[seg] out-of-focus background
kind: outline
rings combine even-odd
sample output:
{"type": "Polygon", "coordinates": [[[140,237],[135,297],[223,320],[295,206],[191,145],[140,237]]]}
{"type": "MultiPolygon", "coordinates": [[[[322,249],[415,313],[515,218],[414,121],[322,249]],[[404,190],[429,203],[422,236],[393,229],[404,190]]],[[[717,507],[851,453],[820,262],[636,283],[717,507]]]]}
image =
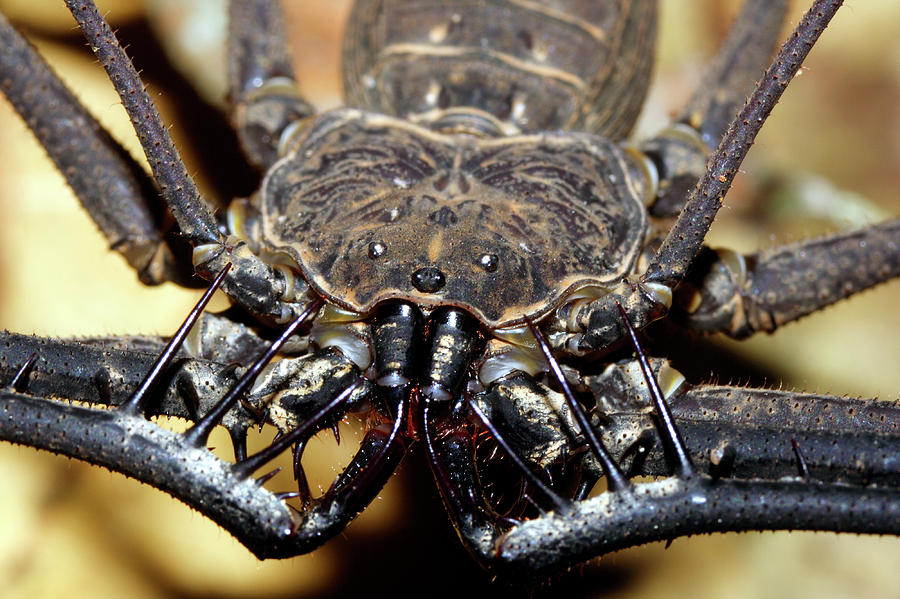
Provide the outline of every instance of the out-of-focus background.
{"type": "MultiPolygon", "coordinates": [[[[370,508],[342,535],[311,555],[284,561],[261,563],[214,525],[164,494],[114,474],[28,449],[1,445],[0,454],[0,595],[11,597],[312,597],[462,593],[523,594],[524,590],[493,582],[465,555],[444,515],[424,461],[413,454],[370,508]]],[[[747,251],[900,214],[900,5],[894,0],[854,0],[842,9],[767,124],[712,233],[713,243],[747,251]],[[762,203],[752,201],[766,189],[777,190],[776,199],[762,203]]],[[[166,334],[175,329],[197,294],[172,287],[143,288],[121,259],[107,250],[105,242],[11,108],[0,99],[0,328],[58,336],[125,333],[166,334]]],[[[667,551],[659,544],[609,555],[535,590],[534,595],[563,593],[568,597],[706,596],[725,597],[900,597],[900,539],[820,534],[752,533],[676,540],[667,551]]],[[[214,135],[220,122],[204,101],[221,104],[223,15],[220,3],[111,0],[99,3],[128,44],[187,159],[208,195],[228,199],[223,187],[243,184],[208,167],[230,161],[214,135]],[[150,30],[170,41],[167,50],[182,72],[170,67],[150,30]],[[187,84],[190,80],[204,87],[197,96],[187,84]]],[[[895,399],[900,391],[900,310],[900,285],[895,281],[768,336],[722,345],[769,377],[769,385],[895,399]]],[[[653,90],[637,135],[650,135],[684,103],[727,27],[738,2],[715,0],[663,0],[659,57],[653,90]]],[[[138,157],[141,151],[107,79],[86,48],[60,0],[0,0],[0,10],[21,26],[94,114],[138,157]]],[[[303,91],[321,108],[340,105],[339,42],[349,1],[284,2],[303,91]]],[[[358,437],[346,430],[342,458],[327,458],[335,443],[324,440],[307,461],[327,464],[315,477],[325,485],[358,437]]],[[[798,22],[806,1],[792,3],[791,24],[798,22]]]]}

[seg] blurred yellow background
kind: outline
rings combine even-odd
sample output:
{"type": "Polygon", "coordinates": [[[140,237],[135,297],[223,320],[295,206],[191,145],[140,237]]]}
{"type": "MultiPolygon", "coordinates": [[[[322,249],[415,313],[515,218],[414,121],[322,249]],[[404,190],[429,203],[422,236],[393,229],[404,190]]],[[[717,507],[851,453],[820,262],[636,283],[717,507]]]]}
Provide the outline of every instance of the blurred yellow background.
{"type": "MultiPolygon", "coordinates": [[[[378,501],[342,536],[311,555],[280,562],[260,563],[222,531],[168,496],[124,478],[68,460],[3,444],[0,457],[0,597],[311,597],[429,593],[441,595],[472,591],[501,595],[521,593],[493,582],[471,563],[441,512],[430,474],[420,459],[409,458],[378,501]]],[[[867,198],[875,208],[869,213],[899,214],[900,206],[900,5],[894,0],[857,0],[842,9],[766,126],[712,234],[713,243],[747,251],[813,235],[838,224],[792,217],[761,226],[758,217],[749,222],[748,193],[766,173],[815,173],[867,198]]],[[[0,99],[0,328],[58,336],[124,333],[166,334],[175,329],[197,294],[172,287],[145,288],[113,253],[13,111],[0,99]]],[[[621,552],[574,571],[535,592],[573,597],[601,596],[830,597],[900,596],[900,539],[829,535],[756,533],[677,540],[668,551],[657,545],[621,552]]],[[[900,285],[896,281],[770,335],[726,346],[782,377],[771,385],[896,399],[899,388],[900,285]]],[[[649,135],[683,105],[739,3],[712,0],[662,0],[661,46],[653,90],[638,135],[649,135]]],[[[104,73],[83,46],[61,0],[0,0],[0,9],[28,30],[37,46],[103,124],[138,157],[141,151],[104,73]]],[[[141,24],[147,10],[167,40],[184,28],[187,48],[200,49],[193,57],[172,49],[214,103],[221,83],[221,18],[215,3],[101,1],[113,24],[133,36],[147,32],[141,24]],[[202,10],[193,22],[187,8],[202,10]]],[[[285,2],[301,86],[321,108],[340,105],[339,47],[348,0],[285,2]]],[[[174,109],[182,99],[168,80],[150,77],[150,86],[190,164],[196,165],[199,152],[216,153],[215,145],[189,144],[174,109]]],[[[805,6],[796,1],[789,16],[795,24],[805,6]]],[[[212,184],[192,165],[209,194],[212,184]]],[[[331,466],[315,476],[327,484],[331,466]]],[[[355,441],[351,432],[342,447],[346,453],[355,441]]],[[[150,75],[167,71],[140,64],[150,75]]]]}

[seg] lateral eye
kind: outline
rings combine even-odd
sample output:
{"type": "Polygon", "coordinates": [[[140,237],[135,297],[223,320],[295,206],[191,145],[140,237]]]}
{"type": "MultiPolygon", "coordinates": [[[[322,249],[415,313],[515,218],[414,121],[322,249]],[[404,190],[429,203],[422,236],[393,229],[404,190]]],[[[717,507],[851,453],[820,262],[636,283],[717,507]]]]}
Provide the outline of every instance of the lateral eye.
{"type": "Polygon", "coordinates": [[[499,257],[495,254],[484,253],[479,257],[477,262],[479,266],[487,272],[494,272],[498,269],[499,265],[499,257]]]}

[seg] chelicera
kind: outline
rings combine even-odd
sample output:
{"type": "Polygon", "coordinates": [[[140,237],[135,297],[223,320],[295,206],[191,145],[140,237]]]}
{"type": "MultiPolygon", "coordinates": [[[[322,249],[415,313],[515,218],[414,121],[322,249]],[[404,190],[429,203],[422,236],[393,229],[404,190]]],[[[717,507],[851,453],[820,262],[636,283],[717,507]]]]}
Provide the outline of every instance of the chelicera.
{"type": "MultiPolygon", "coordinates": [[[[296,90],[284,52],[276,4],[245,1],[232,6],[232,118],[250,161],[267,173],[257,195],[233,202],[221,224],[195,190],[130,66],[89,2],[68,3],[124,99],[154,170],[154,178],[185,239],[193,246],[193,266],[259,322],[281,332],[272,344],[231,313],[203,317],[185,346],[197,369],[237,362],[248,368],[221,400],[197,384],[229,386],[228,375],[186,373],[161,401],[149,392],[163,374],[149,374],[138,390],[118,399],[108,370],[92,374],[100,398],[67,397],[120,406],[107,413],[40,400],[40,361],[24,360],[5,400],[5,437],[100,462],[157,485],[214,518],[261,557],[281,557],[310,550],[338,532],[377,493],[411,440],[422,440],[449,512],[466,546],[487,568],[546,571],[616,547],[704,531],[786,527],[896,532],[895,473],[888,458],[851,446],[836,470],[828,447],[840,425],[775,449],[738,442],[739,433],[713,444],[692,442],[692,419],[712,411],[707,406],[670,415],[665,401],[772,404],[783,417],[799,395],[726,388],[692,388],[662,362],[615,362],[597,376],[561,367],[556,356],[598,355],[630,340],[632,332],[669,313],[687,327],[742,336],[785,323],[897,274],[896,221],[750,257],[702,248],[702,239],[755,133],[837,5],[818,1],[729,129],[731,121],[771,51],[784,8],[779,2],[747,7],[713,71],[714,86],[700,91],[678,123],[634,149],[620,143],[639,109],[647,82],[655,17],[654,3],[600,4],[564,15],[511,4],[428,7],[359,2],[351,19],[346,53],[349,103],[358,106],[315,115],[296,90]],[[372,424],[356,457],[322,497],[311,497],[299,463],[305,441],[351,408],[368,414],[372,424]],[[486,431],[518,466],[524,494],[506,514],[483,499],[474,441],[486,431]],[[276,453],[294,447],[301,510],[296,515],[249,477],[276,453]],[[283,436],[264,452],[246,456],[245,429],[262,420],[278,425],[283,436]],[[209,430],[225,424],[235,441],[236,464],[225,464],[204,450],[209,430]],[[143,412],[185,413],[197,423],[184,435],[167,434],[143,419],[143,412]],[[42,410],[58,412],[60,435],[34,436],[42,410]],[[590,388],[600,409],[593,423],[570,387],[590,388]],[[828,506],[797,518],[793,508],[808,497],[827,499],[828,506]],[[541,469],[563,469],[571,488],[543,480],[541,469]],[[829,265],[859,258],[862,246],[872,259],[848,271],[829,265]],[[655,434],[643,406],[652,404],[663,424],[655,434]],[[594,499],[585,498],[602,475],[610,491],[594,499]],[[265,366],[274,352],[303,353],[307,354],[265,366]],[[629,481],[636,474],[665,476],[650,484],[629,481]],[[169,402],[180,393],[190,399],[182,409],[169,402]],[[800,463],[803,478],[781,480],[800,463]],[[526,495],[546,512],[529,509],[526,495]]],[[[128,209],[141,214],[143,181],[119,157],[108,155],[111,170],[90,181],[80,177],[78,159],[62,150],[57,156],[88,210],[146,281],[181,280],[181,270],[147,215],[109,215],[108,183],[134,188],[128,209]]],[[[55,119],[35,103],[26,77],[3,86],[28,120],[55,119]]],[[[895,442],[878,410],[870,410],[859,433],[895,442]]],[[[12,359],[42,344],[22,342],[9,354],[12,359]]],[[[6,28],[5,43],[20,48],[15,32],[6,28]]],[[[151,373],[167,372],[168,351],[151,373]]],[[[775,420],[768,426],[789,431],[791,423],[775,420]]],[[[38,64],[25,48],[21,63],[38,64]]],[[[846,414],[861,411],[847,399],[846,414]]]]}

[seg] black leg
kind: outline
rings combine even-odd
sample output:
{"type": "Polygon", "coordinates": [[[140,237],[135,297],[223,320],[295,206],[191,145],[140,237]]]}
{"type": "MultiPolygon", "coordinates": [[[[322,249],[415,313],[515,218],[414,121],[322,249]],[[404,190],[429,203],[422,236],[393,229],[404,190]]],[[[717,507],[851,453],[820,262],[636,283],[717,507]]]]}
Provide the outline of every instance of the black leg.
{"type": "Polygon", "coordinates": [[[644,274],[636,284],[626,284],[603,298],[586,306],[575,318],[583,332],[579,350],[586,351],[603,349],[623,339],[626,333],[619,318],[617,304],[621,304],[633,324],[639,329],[666,313],[671,304],[671,291],[683,280],[692,261],[702,247],[703,241],[740,165],[764,122],[806,56],[841,4],[838,0],[817,0],[785,43],[740,113],[732,122],[725,136],[711,159],[706,172],[691,195],[644,274]]]}
{"type": "Polygon", "coordinates": [[[211,207],[201,196],[193,180],[188,173],[154,105],[129,59],[91,0],[67,0],[67,4],[97,57],[106,70],[118,93],[140,140],[161,194],[184,236],[194,247],[193,259],[196,272],[209,280],[230,262],[234,266],[223,284],[223,289],[237,302],[255,314],[285,323],[307,306],[298,303],[301,294],[288,294],[289,286],[281,274],[252,253],[245,242],[233,237],[223,238],[219,231],[211,207]]]}
{"type": "Polygon", "coordinates": [[[707,332],[723,332],[733,337],[742,338],[759,331],[771,332],[779,327],[866,289],[900,275],[900,220],[893,220],[861,230],[841,233],[763,251],[744,257],[727,250],[706,250],[700,254],[692,267],[684,284],[678,290],[672,316],[690,328],[707,332]]]}
{"type": "MultiPolygon", "coordinates": [[[[157,355],[164,348],[164,340],[127,338],[94,340],[44,338],[0,331],[0,343],[4,348],[0,355],[0,385],[8,385],[21,366],[32,354],[37,357],[19,389],[23,393],[40,397],[55,397],[102,406],[117,406],[125,403],[151,367],[157,355]]],[[[147,415],[164,415],[187,419],[191,416],[186,407],[187,403],[196,404],[199,412],[204,414],[236,381],[234,371],[228,364],[209,360],[179,357],[165,375],[165,384],[153,394],[153,404],[147,408],[147,415]],[[197,402],[189,397],[190,388],[198,392],[197,402]]],[[[245,425],[253,424],[248,418],[245,425]]]]}
{"type": "Polygon", "coordinates": [[[758,79],[769,64],[776,48],[787,8],[786,0],[746,1],[734,21],[730,32],[704,76],[694,95],[673,125],[641,144],[640,149],[651,158],[658,168],[659,184],[656,201],[650,208],[652,215],[660,217],[676,217],[687,200],[690,192],[705,172],[709,156],[720,142],[728,126],[743,105],[758,79]]]}
{"type": "Polygon", "coordinates": [[[803,61],[842,3],[836,0],[817,0],[805,15],[750,96],[742,110],[732,122],[712,158],[705,174],[692,193],[687,203],[642,278],[642,282],[675,286],[681,281],[694,257],[699,252],[706,234],[740,165],[766,119],[791,80],[800,68],[803,61]]]}
{"type": "Polygon", "coordinates": [[[676,121],[688,124],[697,130],[711,151],[718,146],[729,125],[742,107],[757,81],[770,63],[778,44],[780,33],[788,9],[786,0],[747,0],[735,19],[732,28],[691,99],[676,121]]]}
{"type": "Polygon", "coordinates": [[[108,241],[111,247],[123,256],[145,284],[158,284],[171,280],[183,284],[191,283],[183,268],[178,270],[173,257],[160,232],[160,215],[162,208],[154,183],[134,160],[96,121],[83,107],[35,50],[0,13],[0,88],[35,135],[108,241]]]}
{"type": "Polygon", "coordinates": [[[230,3],[229,48],[229,100],[231,107],[231,119],[248,159],[261,170],[267,169],[278,158],[278,148],[282,133],[290,124],[312,115],[314,110],[300,95],[288,53],[283,26],[284,18],[278,0],[237,0],[230,3]]]}
{"type": "Polygon", "coordinates": [[[151,167],[154,178],[183,235],[194,244],[213,243],[219,241],[218,229],[210,207],[201,196],[192,178],[188,173],[167,129],[135,70],[113,33],[92,2],[67,0],[67,5],[81,28],[89,44],[110,77],[128,113],[151,167]]]}

